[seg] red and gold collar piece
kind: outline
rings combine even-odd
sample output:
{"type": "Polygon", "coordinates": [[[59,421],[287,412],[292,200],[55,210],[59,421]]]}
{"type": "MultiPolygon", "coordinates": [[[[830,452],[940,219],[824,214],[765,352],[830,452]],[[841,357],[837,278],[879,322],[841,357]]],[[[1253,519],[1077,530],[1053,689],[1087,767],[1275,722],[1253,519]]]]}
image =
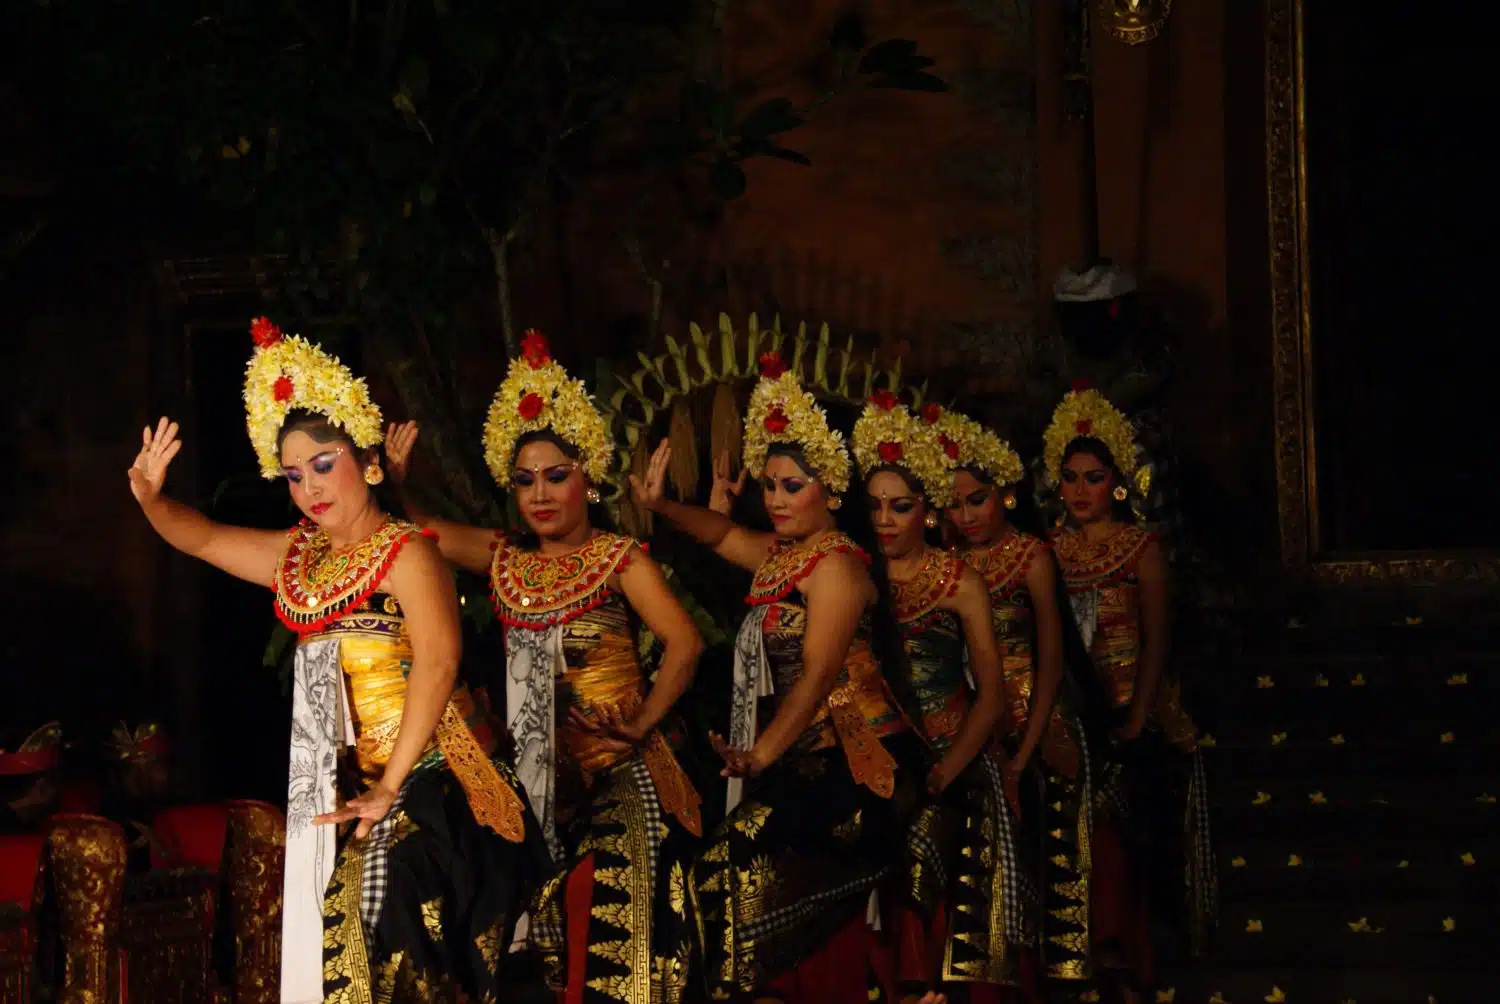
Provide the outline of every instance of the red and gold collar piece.
{"type": "Polygon", "coordinates": [[[610,576],[626,567],[630,550],[638,543],[630,537],[600,532],[572,552],[555,556],[542,555],[539,551],[503,545],[497,547],[491,566],[491,589],[497,615],[506,625],[539,630],[564,623],[603,603],[609,594],[607,587],[610,576]]]}
{"type": "Polygon", "coordinates": [[[325,532],[309,521],[304,521],[292,530],[275,579],[275,610],[286,626],[301,635],[317,631],[339,615],[355,607],[378,588],[403,545],[415,534],[432,535],[415,524],[391,519],[355,546],[336,552],[332,550],[325,532]]]}
{"type": "Polygon", "coordinates": [[[785,542],[778,543],[768,558],[756,572],[747,601],[751,605],[763,605],[785,599],[815,568],[823,558],[832,553],[855,553],[868,562],[868,556],[845,534],[834,532],[825,535],[811,546],[800,546],[785,542]]]}

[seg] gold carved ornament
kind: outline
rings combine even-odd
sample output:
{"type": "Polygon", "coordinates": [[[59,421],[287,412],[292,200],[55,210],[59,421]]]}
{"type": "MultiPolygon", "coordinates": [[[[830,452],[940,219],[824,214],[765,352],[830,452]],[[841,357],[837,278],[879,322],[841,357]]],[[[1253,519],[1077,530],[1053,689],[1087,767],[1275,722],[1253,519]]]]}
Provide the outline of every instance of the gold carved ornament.
{"type": "Polygon", "coordinates": [[[1128,45],[1140,45],[1151,41],[1158,37],[1170,15],[1172,8],[1172,0],[1097,0],[1096,6],[1097,16],[1105,32],[1114,39],[1128,45]]]}
{"type": "Polygon", "coordinates": [[[498,617],[505,625],[540,630],[568,621],[601,604],[608,595],[606,588],[610,577],[626,566],[631,548],[641,545],[631,537],[601,532],[596,534],[581,546],[565,554],[550,557],[534,550],[511,547],[503,543],[497,546],[490,570],[491,590],[498,617]]]}
{"type": "Polygon", "coordinates": [[[945,600],[955,594],[961,580],[963,559],[944,551],[929,548],[924,554],[921,566],[909,580],[891,583],[892,602],[897,619],[903,624],[909,624],[920,619],[934,610],[945,600]]]}
{"type": "MultiPolygon", "coordinates": [[[[760,359],[767,354],[776,355],[814,398],[856,406],[868,399],[880,384],[910,400],[914,409],[922,407],[926,385],[902,389],[900,363],[883,369],[873,356],[857,356],[852,336],[844,345],[835,345],[826,323],[812,333],[806,323],[784,330],[779,316],[763,329],[756,314],[751,314],[745,327],[738,329],[727,315],[720,314],[716,333],[691,323],[686,342],[666,336],[665,352],[654,357],[641,353],[637,370],[613,375],[615,387],[600,407],[616,438],[620,461],[611,468],[606,496],[617,504],[627,496],[624,475],[643,462],[655,442],[649,439],[659,416],[703,388],[729,388],[755,380],[760,374],[760,359]]],[[[736,452],[738,416],[731,396],[716,394],[713,453],[736,452]]],[[[690,446],[692,437],[673,435],[674,458],[680,452],[679,441],[690,446]]]]}

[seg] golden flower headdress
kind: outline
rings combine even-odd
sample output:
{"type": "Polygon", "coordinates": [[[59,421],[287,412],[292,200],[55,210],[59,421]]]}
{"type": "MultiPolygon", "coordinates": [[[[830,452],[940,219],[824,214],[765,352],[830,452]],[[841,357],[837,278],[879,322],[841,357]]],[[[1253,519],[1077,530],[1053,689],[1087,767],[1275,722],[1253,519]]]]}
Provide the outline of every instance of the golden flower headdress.
{"type": "Polygon", "coordinates": [[[953,460],[955,468],[966,467],[977,469],[1001,486],[1018,484],[1024,478],[1024,465],[1018,453],[1003,439],[976,421],[955,411],[938,412],[936,404],[930,404],[924,411],[924,420],[931,411],[937,415],[934,422],[943,451],[953,460]]]}
{"type": "Polygon", "coordinates": [[[1049,482],[1054,485],[1060,483],[1063,456],[1069,444],[1080,438],[1091,438],[1102,442],[1111,454],[1116,466],[1128,482],[1136,471],[1135,441],[1133,428],[1127,418],[1096,389],[1085,383],[1078,383],[1059,403],[1044,434],[1044,462],[1049,482]]]}
{"type": "Polygon", "coordinates": [[[244,395],[249,435],[264,478],[278,478],[282,472],[277,440],[288,412],[299,409],[321,414],[341,430],[361,449],[377,446],[384,440],[381,410],[372,402],[365,381],[321,348],[296,335],[287,336],[265,316],[251,322],[251,333],[255,348],[247,367],[244,395]]]}
{"type": "Polygon", "coordinates": [[[956,468],[955,457],[946,451],[940,441],[935,423],[942,411],[930,404],[920,419],[901,403],[895,393],[887,389],[876,392],[871,396],[853,430],[854,455],[865,475],[882,466],[899,466],[914,475],[920,483],[929,503],[938,508],[945,508],[951,504],[953,496],[953,473],[956,468]]]}
{"type": "Polygon", "coordinates": [[[798,446],[814,473],[833,494],[841,494],[848,489],[850,481],[850,459],[842,435],[829,427],[825,413],[811,393],[804,390],[776,352],[766,352],[759,358],[761,378],[752,392],[746,415],[742,448],[743,463],[753,477],[759,477],[764,472],[770,447],[774,442],[798,446]]]}
{"type": "Polygon", "coordinates": [[[583,471],[590,480],[598,483],[606,476],[613,450],[608,428],[581,380],[571,379],[565,369],[551,357],[548,341],[540,332],[530,328],[522,340],[522,356],[513,360],[489,407],[484,429],[485,460],[495,480],[507,483],[517,441],[527,433],[548,430],[578,450],[583,471]]]}

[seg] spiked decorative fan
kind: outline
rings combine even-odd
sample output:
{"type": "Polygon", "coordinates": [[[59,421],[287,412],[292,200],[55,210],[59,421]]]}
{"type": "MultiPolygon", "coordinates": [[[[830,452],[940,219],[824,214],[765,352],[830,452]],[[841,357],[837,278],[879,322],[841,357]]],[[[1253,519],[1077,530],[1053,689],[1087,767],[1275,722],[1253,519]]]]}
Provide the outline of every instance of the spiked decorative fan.
{"type": "MultiPolygon", "coordinates": [[[[867,358],[857,354],[853,336],[842,346],[834,345],[828,324],[821,325],[814,337],[804,321],[793,332],[783,329],[779,316],[764,330],[753,313],[744,329],[737,331],[731,318],[721,313],[715,335],[692,323],[686,344],[667,336],[665,352],[655,357],[639,354],[640,367],[628,375],[615,374],[617,385],[600,404],[615,436],[619,455],[606,488],[606,497],[617,506],[625,497],[626,476],[653,444],[647,441],[659,415],[672,410],[672,438],[680,449],[688,435],[688,409],[678,405],[701,389],[715,387],[717,424],[724,418],[726,403],[717,389],[756,379],[759,355],[769,351],[779,352],[807,389],[824,401],[862,404],[881,384],[919,408],[926,394],[926,385],[902,388],[900,360],[888,368],[880,366],[873,351],[867,358]]],[[[681,472],[683,477],[696,472],[696,465],[681,472]]]]}

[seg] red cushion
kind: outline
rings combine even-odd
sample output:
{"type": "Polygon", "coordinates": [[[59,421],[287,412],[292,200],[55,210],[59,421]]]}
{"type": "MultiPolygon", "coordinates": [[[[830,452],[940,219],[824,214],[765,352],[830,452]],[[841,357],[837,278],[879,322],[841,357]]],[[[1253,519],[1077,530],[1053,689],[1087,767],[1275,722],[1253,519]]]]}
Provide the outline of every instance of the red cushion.
{"type": "Polygon", "coordinates": [[[43,851],[46,840],[43,834],[0,835],[0,902],[16,903],[29,912],[34,902],[35,891],[43,851]]]}
{"type": "Polygon", "coordinates": [[[158,846],[153,847],[152,864],[157,868],[193,867],[219,872],[222,865],[227,826],[228,806],[221,803],[177,806],[158,812],[153,825],[158,846]]]}

